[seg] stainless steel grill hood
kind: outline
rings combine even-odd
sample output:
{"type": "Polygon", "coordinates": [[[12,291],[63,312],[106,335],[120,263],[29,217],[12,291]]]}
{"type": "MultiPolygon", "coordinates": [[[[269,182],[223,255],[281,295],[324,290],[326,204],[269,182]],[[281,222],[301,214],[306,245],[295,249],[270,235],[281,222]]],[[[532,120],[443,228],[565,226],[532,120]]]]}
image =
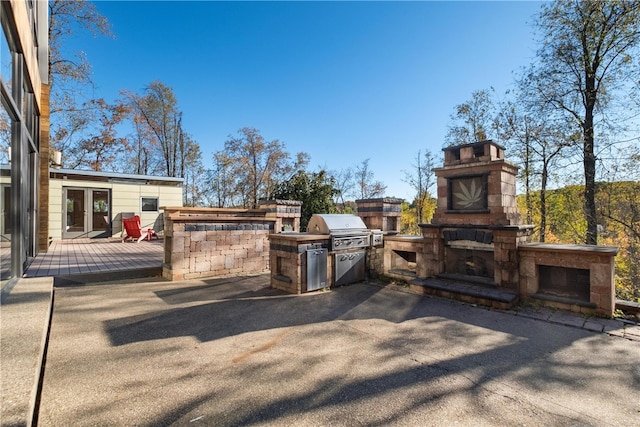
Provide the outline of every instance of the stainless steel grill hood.
{"type": "Polygon", "coordinates": [[[363,221],[359,216],[350,214],[313,214],[308,224],[307,229],[308,233],[327,234],[336,234],[359,233],[368,232],[367,228],[363,221]]]}

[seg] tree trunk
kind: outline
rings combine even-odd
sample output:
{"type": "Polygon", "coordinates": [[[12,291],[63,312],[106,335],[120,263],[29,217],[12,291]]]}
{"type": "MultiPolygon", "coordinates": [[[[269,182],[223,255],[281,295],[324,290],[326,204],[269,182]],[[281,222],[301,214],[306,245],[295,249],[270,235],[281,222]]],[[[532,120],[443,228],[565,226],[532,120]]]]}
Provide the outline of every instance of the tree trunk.
{"type": "Polygon", "coordinates": [[[530,143],[528,135],[528,130],[526,130],[527,133],[526,138],[525,151],[526,149],[525,158],[524,170],[525,178],[525,189],[526,211],[526,224],[532,224],[533,220],[532,221],[533,202],[531,193],[530,182],[530,143]]]}
{"type": "Polygon", "coordinates": [[[546,206],[546,190],[548,174],[548,163],[545,159],[543,162],[541,181],[540,200],[540,211],[541,215],[540,232],[540,242],[545,242],[546,236],[546,217],[547,213],[546,206]]]}
{"type": "Polygon", "coordinates": [[[593,112],[596,100],[595,83],[594,79],[587,75],[586,82],[586,92],[585,119],[583,125],[583,145],[585,182],[585,193],[584,211],[587,223],[587,228],[585,242],[588,245],[597,245],[597,230],[596,207],[595,199],[596,187],[595,181],[596,161],[594,150],[594,121],[593,112]]]}

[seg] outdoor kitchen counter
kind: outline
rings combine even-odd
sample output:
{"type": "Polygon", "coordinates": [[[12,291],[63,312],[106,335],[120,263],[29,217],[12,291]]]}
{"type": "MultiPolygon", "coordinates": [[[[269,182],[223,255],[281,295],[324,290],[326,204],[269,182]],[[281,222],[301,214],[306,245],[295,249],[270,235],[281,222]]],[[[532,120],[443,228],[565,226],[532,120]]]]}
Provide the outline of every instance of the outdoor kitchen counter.
{"type": "Polygon", "coordinates": [[[326,240],[330,239],[330,236],[323,234],[299,232],[283,232],[281,233],[275,233],[269,235],[269,239],[281,239],[293,241],[305,241],[322,240],[326,240]]]}
{"type": "Polygon", "coordinates": [[[390,241],[388,240],[395,241],[407,241],[412,242],[421,241],[424,239],[423,236],[405,235],[387,235],[389,236],[385,236],[385,240],[390,241]]]}
{"type": "Polygon", "coordinates": [[[269,234],[271,283],[271,287],[295,294],[303,293],[308,291],[307,268],[307,251],[323,251],[326,255],[330,242],[330,236],[325,234],[290,232],[269,234]]]}

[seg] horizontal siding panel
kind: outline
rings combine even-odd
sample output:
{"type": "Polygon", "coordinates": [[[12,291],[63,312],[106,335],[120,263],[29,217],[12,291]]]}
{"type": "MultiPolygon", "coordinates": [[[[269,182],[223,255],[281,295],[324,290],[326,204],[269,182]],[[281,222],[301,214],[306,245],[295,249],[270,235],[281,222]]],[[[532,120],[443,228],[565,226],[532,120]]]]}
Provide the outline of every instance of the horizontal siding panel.
{"type": "Polygon", "coordinates": [[[121,224],[120,219],[122,213],[133,213],[141,216],[141,225],[145,227],[152,227],[162,212],[141,212],[141,197],[158,197],[158,206],[182,206],[182,198],[183,190],[181,186],[173,186],[130,184],[118,182],[98,182],[68,179],[64,180],[58,179],[50,179],[49,208],[49,230],[52,238],[58,240],[62,238],[63,219],[62,213],[64,201],[63,196],[64,188],[106,189],[111,191],[111,219],[115,237],[120,237],[121,224]]]}

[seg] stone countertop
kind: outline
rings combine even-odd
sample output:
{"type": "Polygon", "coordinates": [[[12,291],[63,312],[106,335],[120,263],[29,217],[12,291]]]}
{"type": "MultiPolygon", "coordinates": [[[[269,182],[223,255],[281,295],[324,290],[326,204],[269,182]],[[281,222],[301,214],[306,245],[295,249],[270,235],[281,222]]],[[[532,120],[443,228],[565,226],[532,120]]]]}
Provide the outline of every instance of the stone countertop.
{"type": "Polygon", "coordinates": [[[275,233],[269,235],[269,239],[279,239],[295,241],[301,241],[324,240],[329,240],[332,236],[325,234],[304,233],[298,232],[283,232],[281,233],[275,233]]]}
{"type": "Polygon", "coordinates": [[[618,253],[619,249],[618,247],[608,246],[585,245],[575,244],[564,244],[542,243],[524,243],[519,245],[519,248],[527,250],[542,251],[574,252],[587,252],[608,254],[612,254],[614,255],[618,253]]]}
{"type": "Polygon", "coordinates": [[[419,241],[424,239],[423,236],[405,235],[387,235],[389,236],[385,236],[385,240],[392,241],[419,241]]]}

